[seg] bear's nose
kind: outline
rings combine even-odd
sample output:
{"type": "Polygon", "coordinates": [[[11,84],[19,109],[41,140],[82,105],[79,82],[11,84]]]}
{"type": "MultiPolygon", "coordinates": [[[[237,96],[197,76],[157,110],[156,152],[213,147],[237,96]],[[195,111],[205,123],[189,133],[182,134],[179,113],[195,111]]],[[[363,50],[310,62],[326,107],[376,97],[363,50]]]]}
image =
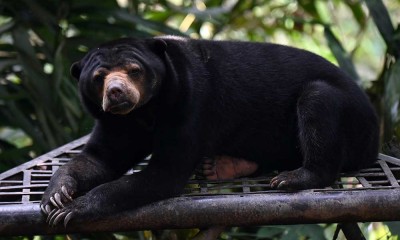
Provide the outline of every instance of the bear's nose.
{"type": "Polygon", "coordinates": [[[115,82],[114,83],[110,83],[107,89],[107,96],[111,102],[118,102],[118,101],[121,97],[123,94],[123,85],[121,83],[115,82]]]}

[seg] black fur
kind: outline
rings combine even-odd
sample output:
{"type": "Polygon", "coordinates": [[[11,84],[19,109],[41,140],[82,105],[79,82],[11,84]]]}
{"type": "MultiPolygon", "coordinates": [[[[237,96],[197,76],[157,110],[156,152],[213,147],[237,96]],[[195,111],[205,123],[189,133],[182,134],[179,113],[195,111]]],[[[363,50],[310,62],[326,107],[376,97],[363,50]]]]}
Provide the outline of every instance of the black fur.
{"type": "Polygon", "coordinates": [[[322,58],[309,52],[276,44],[226,41],[207,41],[165,37],[144,40],[130,39],[121,39],[103,45],[93,50],[71,68],[72,75],[78,79],[82,102],[97,120],[90,139],[82,153],[60,168],[53,177],[43,197],[42,204],[45,214],[54,207],[50,202],[51,197],[60,199],[64,206],[56,213],[49,214],[49,222],[54,225],[65,218],[65,224],[72,218],[81,219],[100,216],[140,206],[180,194],[189,177],[202,158],[223,155],[242,158],[257,162],[264,171],[281,170],[293,170],[277,176],[271,183],[273,187],[284,189],[301,189],[327,186],[333,183],[339,171],[355,170],[375,162],[378,150],[378,127],[377,118],[366,96],[352,80],[338,68],[322,58]],[[94,70],[100,66],[113,67],[121,64],[125,61],[137,61],[145,70],[147,84],[157,85],[157,90],[146,92],[146,96],[150,96],[144,105],[126,115],[114,115],[103,111],[95,93],[95,84],[91,78],[94,70]],[[149,166],[142,172],[128,176],[120,176],[150,153],[152,156],[149,166]],[[76,198],[71,202],[66,195],[76,198]],[[61,190],[62,186],[67,190],[67,195],[61,190]]]}

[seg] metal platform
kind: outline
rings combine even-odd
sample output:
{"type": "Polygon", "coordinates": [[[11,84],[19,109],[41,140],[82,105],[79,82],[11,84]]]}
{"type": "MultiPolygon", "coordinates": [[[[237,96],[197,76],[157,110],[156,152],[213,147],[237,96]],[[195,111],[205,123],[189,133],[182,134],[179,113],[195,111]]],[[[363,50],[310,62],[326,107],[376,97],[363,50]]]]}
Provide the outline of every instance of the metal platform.
{"type": "MultiPolygon", "coordinates": [[[[0,174],[0,235],[22,235],[85,232],[126,231],[152,229],[197,228],[215,226],[237,226],[291,224],[363,222],[368,221],[389,221],[400,220],[400,159],[380,154],[375,165],[356,173],[341,174],[340,179],[331,187],[323,189],[315,189],[293,192],[271,190],[269,183],[270,179],[278,173],[255,178],[245,178],[229,181],[210,181],[193,178],[187,185],[185,192],[182,196],[155,203],[138,209],[90,222],[71,222],[67,229],[62,226],[51,228],[45,223],[45,219],[40,212],[39,202],[52,174],[75,155],[79,153],[87,140],[86,136],[6,172],[0,174]]],[[[142,169],[148,163],[145,161],[127,174],[131,174],[142,169]]]]}

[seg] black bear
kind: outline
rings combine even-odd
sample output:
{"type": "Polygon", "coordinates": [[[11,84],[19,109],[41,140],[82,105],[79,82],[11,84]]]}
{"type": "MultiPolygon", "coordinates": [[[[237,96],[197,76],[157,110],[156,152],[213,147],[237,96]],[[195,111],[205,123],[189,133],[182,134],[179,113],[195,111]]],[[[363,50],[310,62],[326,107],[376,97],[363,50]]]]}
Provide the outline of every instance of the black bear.
{"type": "Polygon", "coordinates": [[[340,171],[356,170],[375,162],[378,151],[378,123],[376,115],[367,97],[352,79],[335,66],[319,56],[303,50],[275,44],[231,41],[218,41],[196,40],[169,36],[146,39],[125,38],[106,43],[92,50],[81,60],[71,66],[71,75],[79,81],[79,91],[83,104],[96,120],[90,139],[81,153],[59,169],[53,176],[41,202],[42,211],[47,215],[49,224],[54,225],[64,221],[65,226],[71,219],[91,219],[124,210],[136,208],[143,205],[180,194],[197,165],[205,158],[218,158],[221,163],[227,162],[242,169],[245,175],[260,169],[264,171],[287,170],[271,180],[271,187],[282,189],[302,189],[328,186],[334,182],[340,171]],[[130,175],[123,175],[126,171],[151,153],[149,164],[143,171],[130,175]]]}

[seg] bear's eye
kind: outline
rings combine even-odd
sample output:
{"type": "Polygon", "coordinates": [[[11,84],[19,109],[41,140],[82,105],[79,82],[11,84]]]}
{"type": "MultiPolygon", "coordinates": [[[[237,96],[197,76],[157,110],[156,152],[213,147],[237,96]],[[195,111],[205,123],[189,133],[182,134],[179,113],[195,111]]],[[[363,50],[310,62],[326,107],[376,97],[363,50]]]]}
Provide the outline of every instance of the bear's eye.
{"type": "Polygon", "coordinates": [[[131,77],[138,77],[141,73],[142,72],[140,68],[132,68],[128,70],[128,75],[131,77]]]}
{"type": "Polygon", "coordinates": [[[104,78],[103,74],[97,74],[93,76],[93,81],[97,84],[102,84],[104,80],[104,78]]]}
{"type": "Polygon", "coordinates": [[[104,82],[105,77],[108,73],[107,69],[101,67],[97,69],[93,72],[92,79],[93,82],[98,85],[102,85],[104,82]]]}

